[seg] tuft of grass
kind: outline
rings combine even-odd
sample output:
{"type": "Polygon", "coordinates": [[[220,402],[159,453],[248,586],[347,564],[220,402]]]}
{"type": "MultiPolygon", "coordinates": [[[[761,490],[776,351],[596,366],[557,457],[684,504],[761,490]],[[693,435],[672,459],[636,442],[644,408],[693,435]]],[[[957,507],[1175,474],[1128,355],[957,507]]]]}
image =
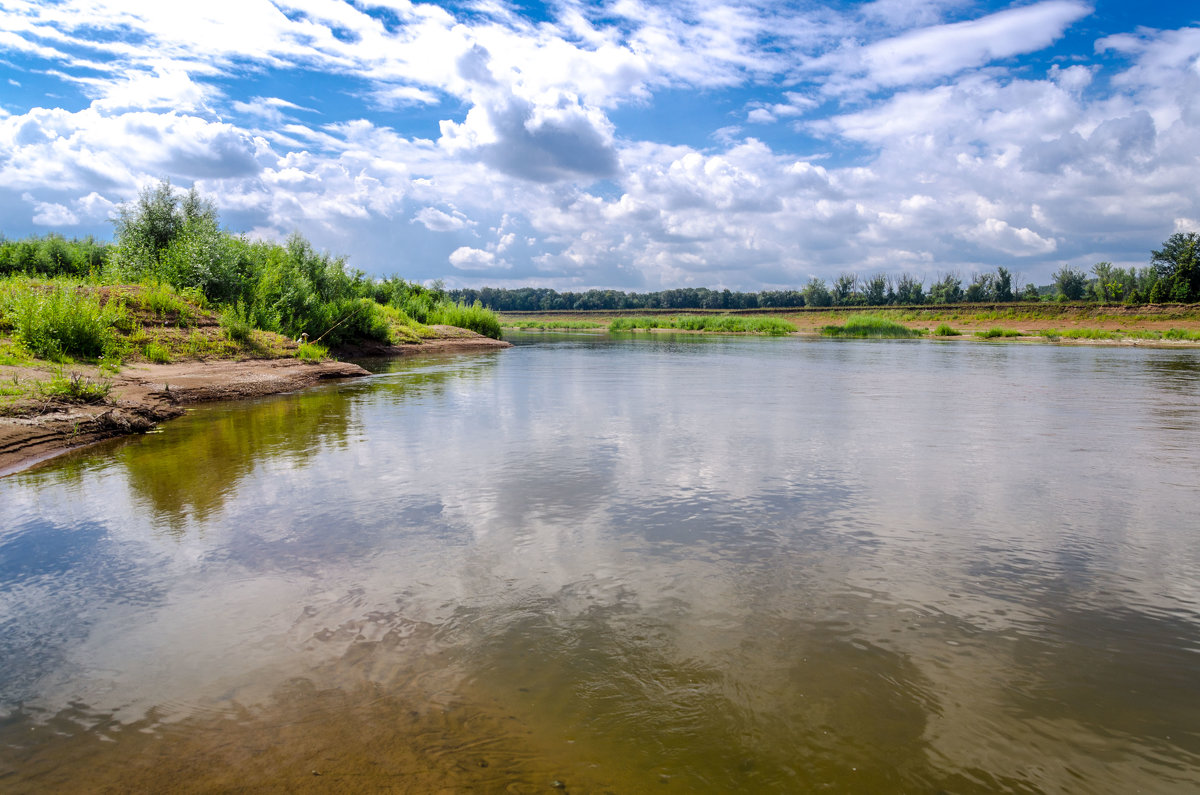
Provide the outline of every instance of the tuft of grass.
{"type": "Polygon", "coordinates": [[[171,321],[178,327],[188,327],[195,324],[197,317],[193,305],[204,306],[204,299],[202,295],[193,291],[186,296],[181,296],[171,285],[161,282],[153,281],[143,283],[140,289],[132,294],[131,301],[135,306],[154,315],[158,320],[171,321]]]}
{"type": "Polygon", "coordinates": [[[472,306],[447,302],[436,306],[428,311],[425,322],[431,325],[448,325],[471,330],[494,339],[501,339],[501,328],[499,319],[494,311],[485,308],[477,300],[472,306]]]}
{"type": "Polygon", "coordinates": [[[69,376],[64,376],[60,370],[54,377],[47,381],[38,382],[35,388],[38,394],[43,397],[73,402],[90,403],[100,402],[107,398],[112,386],[110,381],[95,381],[76,372],[72,372],[69,376]]]}
{"type": "Polygon", "coordinates": [[[889,319],[871,315],[856,315],[849,318],[844,325],[829,325],[822,327],[821,332],[824,336],[859,338],[912,338],[921,336],[921,333],[889,319]]]}
{"type": "Polygon", "coordinates": [[[1123,333],[1092,328],[1078,328],[1062,330],[1051,329],[1035,332],[1040,336],[1052,338],[1081,339],[1119,339],[1127,335],[1123,333]]]}
{"type": "Polygon", "coordinates": [[[251,338],[252,325],[239,302],[228,308],[221,314],[219,323],[223,333],[227,339],[239,343],[247,343],[251,338]]]}
{"type": "Polygon", "coordinates": [[[1025,336],[1023,332],[1014,329],[998,328],[992,328],[985,331],[978,331],[974,333],[975,336],[983,339],[1004,338],[1025,336]]]}
{"type": "Polygon", "coordinates": [[[695,331],[714,333],[749,333],[779,336],[795,332],[797,328],[792,324],[779,318],[762,316],[702,315],[681,315],[683,316],[616,318],[609,325],[609,331],[622,331],[640,329],[665,329],[695,331]]]}
{"type": "Polygon", "coordinates": [[[142,348],[142,356],[148,361],[163,364],[171,362],[171,353],[166,347],[157,342],[152,341],[146,343],[142,348]]]}
{"type": "Polygon", "coordinates": [[[955,329],[946,323],[942,323],[934,330],[933,334],[934,336],[943,337],[960,336],[961,332],[955,329]]]}
{"type": "Polygon", "coordinates": [[[317,343],[301,343],[296,352],[295,357],[304,361],[315,362],[325,361],[328,357],[328,349],[324,346],[317,343]]]}

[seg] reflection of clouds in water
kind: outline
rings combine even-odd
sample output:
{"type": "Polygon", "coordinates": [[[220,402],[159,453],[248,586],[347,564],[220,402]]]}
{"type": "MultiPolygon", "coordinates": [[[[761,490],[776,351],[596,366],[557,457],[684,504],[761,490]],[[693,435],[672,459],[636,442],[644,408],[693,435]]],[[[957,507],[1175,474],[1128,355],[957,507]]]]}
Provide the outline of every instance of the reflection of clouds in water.
{"type": "MultiPolygon", "coordinates": [[[[1196,627],[1194,492],[1171,484],[1197,481],[1196,447],[1163,451],[1162,434],[1180,432],[1143,409],[1164,396],[1142,351],[740,340],[686,345],[664,342],[515,349],[500,357],[403,364],[396,374],[322,393],[292,442],[286,420],[239,454],[217,502],[176,537],[155,534],[157,516],[137,515],[154,488],[114,467],[67,487],[43,486],[45,514],[63,525],[87,515],[106,531],[86,542],[146,565],[154,603],[96,607],[62,647],[73,662],[42,698],[126,705],[131,715],[155,703],[261,699],[289,675],[399,686],[436,657],[439,687],[510,697],[531,676],[563,689],[535,705],[564,725],[593,718],[596,731],[616,732],[656,716],[679,755],[705,726],[712,736],[788,737],[815,770],[837,755],[809,736],[825,720],[839,735],[977,773],[976,787],[1070,781],[1067,766],[1130,781],[1142,753],[1097,767],[1083,764],[1097,732],[1133,733],[1156,698],[1108,720],[1069,698],[1057,714],[1034,717],[1030,707],[1067,683],[1064,672],[1089,662],[1087,637],[1075,631],[1094,618],[1124,655],[1147,641],[1103,621],[1121,615],[1171,619],[1151,630],[1167,647],[1196,627]],[[1048,749],[1063,762],[1042,781],[1024,777],[1048,749]],[[1024,735],[1031,726],[1045,727],[1036,753],[1024,735]]],[[[708,752],[735,765],[754,743],[738,740],[708,752]]],[[[1180,665],[1176,654],[1135,669],[1137,679],[1180,665]]],[[[28,518],[40,504],[18,488],[15,509],[28,518]]],[[[1111,688],[1121,667],[1119,655],[1093,686],[1111,688]]],[[[141,461],[166,451],[149,438],[141,461]]]]}

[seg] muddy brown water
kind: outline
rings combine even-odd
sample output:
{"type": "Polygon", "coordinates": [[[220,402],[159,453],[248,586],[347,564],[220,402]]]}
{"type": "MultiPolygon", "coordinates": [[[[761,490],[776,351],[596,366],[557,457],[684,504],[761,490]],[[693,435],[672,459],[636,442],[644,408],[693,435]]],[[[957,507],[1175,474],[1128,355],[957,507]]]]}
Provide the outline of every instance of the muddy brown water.
{"type": "Polygon", "coordinates": [[[372,378],[242,404],[197,409],[150,436],[111,442],[0,482],[0,791],[695,792],[1187,792],[1200,787],[1200,352],[965,343],[527,334],[508,352],[393,362],[372,378]]]}

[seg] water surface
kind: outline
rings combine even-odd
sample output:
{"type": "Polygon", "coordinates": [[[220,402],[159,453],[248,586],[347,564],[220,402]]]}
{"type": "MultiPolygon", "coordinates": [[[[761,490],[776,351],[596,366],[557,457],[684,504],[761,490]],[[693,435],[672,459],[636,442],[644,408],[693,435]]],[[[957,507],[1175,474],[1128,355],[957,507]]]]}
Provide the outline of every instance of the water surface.
{"type": "Polygon", "coordinates": [[[571,791],[1180,792],[1200,787],[1200,358],[1194,351],[915,342],[524,335],[518,348],[487,355],[395,361],[371,378],[235,406],[203,407],[147,436],[118,441],[0,481],[0,787],[6,791],[255,787],[262,789],[545,792],[556,780],[571,791]]]}

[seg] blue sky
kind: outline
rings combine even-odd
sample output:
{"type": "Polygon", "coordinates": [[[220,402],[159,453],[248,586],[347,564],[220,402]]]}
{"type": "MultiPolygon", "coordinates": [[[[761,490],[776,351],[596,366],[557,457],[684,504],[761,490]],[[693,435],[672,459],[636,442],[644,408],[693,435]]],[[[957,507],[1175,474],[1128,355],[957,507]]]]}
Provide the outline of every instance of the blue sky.
{"type": "Polygon", "coordinates": [[[448,284],[652,290],[691,285],[751,290],[801,286],[812,277],[911,273],[929,282],[949,271],[965,276],[1003,266],[1040,285],[1063,264],[1088,269],[1097,261],[1140,266],[1170,233],[1200,230],[1200,11],[1194,2],[887,0],[871,2],[467,2],[431,4],[391,0],[221,0],[184,4],[145,0],[6,0],[0,7],[0,232],[11,238],[48,232],[109,237],[114,209],[162,177],[212,196],[230,230],[276,240],[296,231],[366,272],[448,284]]]}

